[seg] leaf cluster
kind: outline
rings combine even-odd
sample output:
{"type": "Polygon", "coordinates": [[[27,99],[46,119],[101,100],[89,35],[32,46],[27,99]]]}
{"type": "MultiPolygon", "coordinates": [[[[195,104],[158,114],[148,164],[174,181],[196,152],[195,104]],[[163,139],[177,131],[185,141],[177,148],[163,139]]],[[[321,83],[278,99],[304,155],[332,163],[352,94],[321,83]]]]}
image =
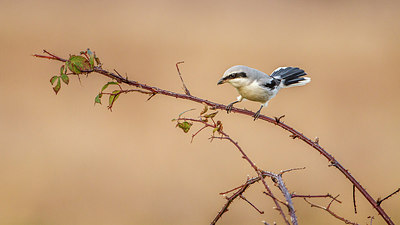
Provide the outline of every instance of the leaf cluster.
{"type": "Polygon", "coordinates": [[[90,51],[88,48],[87,51],[81,52],[81,55],[70,55],[69,59],[65,63],[65,64],[61,66],[60,71],[60,75],[55,75],[51,77],[50,82],[53,86],[53,90],[57,95],[61,88],[61,79],[67,86],[69,83],[69,75],[73,74],[74,75],[78,75],[85,73],[91,72],[96,65],[101,66],[100,60],[97,57],[94,52],[90,51]],[[68,73],[68,69],[70,72],[72,73],[68,73]]]}

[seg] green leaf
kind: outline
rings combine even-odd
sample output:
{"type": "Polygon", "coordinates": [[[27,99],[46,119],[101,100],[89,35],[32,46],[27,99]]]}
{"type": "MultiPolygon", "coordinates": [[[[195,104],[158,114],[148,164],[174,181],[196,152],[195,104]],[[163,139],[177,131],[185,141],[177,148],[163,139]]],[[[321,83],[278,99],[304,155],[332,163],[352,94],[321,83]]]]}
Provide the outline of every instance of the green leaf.
{"type": "Polygon", "coordinates": [[[204,115],[205,118],[213,118],[217,115],[218,111],[216,111],[216,112],[204,115]]]}
{"type": "Polygon", "coordinates": [[[118,98],[121,93],[119,90],[114,90],[116,91],[113,91],[109,98],[109,106],[107,107],[111,108],[112,107],[114,103],[118,98]]]}
{"type": "Polygon", "coordinates": [[[102,93],[99,93],[95,98],[95,105],[96,103],[101,104],[102,93]]]}
{"type": "Polygon", "coordinates": [[[88,56],[89,54],[89,62],[91,66],[92,70],[94,66],[94,55],[92,51],[88,48],[87,51],[88,56]]]}
{"type": "Polygon", "coordinates": [[[60,74],[63,75],[64,73],[65,66],[63,64],[60,69],[60,74]]]}
{"type": "Polygon", "coordinates": [[[69,59],[66,63],[71,72],[72,72],[75,74],[79,74],[83,72],[91,71],[92,69],[90,63],[85,57],[81,56],[71,55],[69,59]]]}
{"type": "Polygon", "coordinates": [[[181,123],[179,123],[176,125],[180,128],[186,133],[188,132],[193,124],[186,121],[185,121],[181,123]]]}
{"type": "Polygon", "coordinates": [[[55,92],[57,95],[61,87],[60,77],[58,77],[57,83],[55,87],[53,87],[54,92],[55,92]]]}
{"type": "Polygon", "coordinates": [[[50,81],[53,86],[54,83],[57,79],[58,78],[60,77],[58,76],[53,76],[50,80],[50,81]]]}
{"type": "Polygon", "coordinates": [[[103,86],[101,90],[102,93],[109,85],[118,85],[118,83],[116,82],[109,82],[103,86]]]}
{"type": "Polygon", "coordinates": [[[66,84],[68,85],[69,83],[69,77],[67,75],[63,74],[61,76],[62,81],[66,84]]]}

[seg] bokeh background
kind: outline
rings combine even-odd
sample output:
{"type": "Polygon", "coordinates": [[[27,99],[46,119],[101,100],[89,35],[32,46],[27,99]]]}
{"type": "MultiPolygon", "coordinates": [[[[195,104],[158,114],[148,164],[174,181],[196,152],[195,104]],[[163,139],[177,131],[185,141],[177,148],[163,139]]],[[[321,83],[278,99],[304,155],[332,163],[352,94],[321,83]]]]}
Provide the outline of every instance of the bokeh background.
{"type": "MultiPolygon", "coordinates": [[[[216,82],[231,65],[244,64],[269,73],[279,66],[299,66],[308,72],[313,81],[307,86],[283,90],[262,113],[271,116],[286,115],[284,121],[312,138],[319,137],[321,145],[341,162],[375,198],[386,196],[400,186],[399,142],[400,114],[399,88],[400,30],[400,3],[395,1],[113,1],[13,1],[1,0],[0,5],[0,147],[0,224],[58,225],[117,224],[208,224],[226,202],[218,193],[242,184],[248,175],[254,176],[254,172],[230,143],[219,141],[209,142],[210,131],[204,131],[190,144],[191,135],[199,126],[185,134],[170,121],[182,112],[193,107],[199,110],[188,114],[195,117],[202,106],[194,103],[158,95],[146,103],[147,96],[135,93],[121,96],[111,112],[104,106],[93,106],[94,98],[107,79],[95,73],[83,78],[81,85],[75,77],[55,95],[49,82],[50,77],[58,73],[61,63],[31,57],[45,49],[65,58],[89,47],[97,53],[107,70],[115,69],[135,80],[182,93],[182,88],[174,64],[184,59],[181,69],[190,92],[199,97],[226,104],[234,100],[238,94],[230,85],[216,86],[216,82]]],[[[338,214],[361,224],[369,223],[368,216],[375,216],[374,225],[385,223],[357,191],[358,214],[353,213],[351,183],[314,150],[299,140],[289,139],[289,134],[276,126],[241,115],[222,112],[216,118],[223,121],[225,131],[237,140],[259,167],[273,172],[296,167],[307,167],[302,171],[293,172],[284,176],[289,190],[301,194],[339,194],[343,204],[333,204],[332,209],[338,214]]],[[[245,196],[266,213],[262,216],[241,200],[235,202],[219,224],[259,224],[263,221],[283,223],[271,200],[262,194],[263,188],[259,185],[248,190],[245,196]]],[[[294,199],[300,224],[343,224],[323,211],[311,207],[301,199],[294,199]]],[[[400,222],[400,200],[398,195],[381,204],[395,222],[400,222]]],[[[237,105],[252,110],[258,110],[258,103],[244,102],[237,105]]],[[[326,206],[328,200],[320,199],[313,202],[326,206]]]]}

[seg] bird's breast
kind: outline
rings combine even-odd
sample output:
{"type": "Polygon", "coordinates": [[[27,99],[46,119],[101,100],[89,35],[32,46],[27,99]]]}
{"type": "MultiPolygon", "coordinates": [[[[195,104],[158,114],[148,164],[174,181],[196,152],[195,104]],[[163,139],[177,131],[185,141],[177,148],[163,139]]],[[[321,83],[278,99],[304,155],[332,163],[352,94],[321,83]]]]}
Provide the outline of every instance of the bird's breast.
{"type": "Polygon", "coordinates": [[[245,86],[239,87],[237,89],[240,95],[246,99],[263,103],[267,102],[269,100],[272,93],[268,93],[271,91],[269,91],[265,88],[261,87],[257,82],[254,82],[250,84],[245,86]]]}

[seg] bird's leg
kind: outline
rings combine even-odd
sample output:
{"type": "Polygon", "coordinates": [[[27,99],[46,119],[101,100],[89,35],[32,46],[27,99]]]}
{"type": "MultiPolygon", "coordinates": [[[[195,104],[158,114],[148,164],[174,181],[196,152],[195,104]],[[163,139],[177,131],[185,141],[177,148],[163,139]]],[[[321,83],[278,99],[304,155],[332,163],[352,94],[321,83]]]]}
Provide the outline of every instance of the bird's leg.
{"type": "Polygon", "coordinates": [[[264,106],[265,105],[261,105],[260,109],[253,115],[254,121],[259,118],[260,114],[261,111],[264,106]]]}
{"type": "Polygon", "coordinates": [[[242,101],[243,99],[243,98],[241,95],[237,97],[237,101],[233,102],[226,106],[226,110],[228,114],[231,112],[233,105],[237,103],[242,101]]]}
{"type": "Polygon", "coordinates": [[[228,114],[231,112],[233,105],[241,101],[235,101],[226,106],[226,110],[228,114]]]}

